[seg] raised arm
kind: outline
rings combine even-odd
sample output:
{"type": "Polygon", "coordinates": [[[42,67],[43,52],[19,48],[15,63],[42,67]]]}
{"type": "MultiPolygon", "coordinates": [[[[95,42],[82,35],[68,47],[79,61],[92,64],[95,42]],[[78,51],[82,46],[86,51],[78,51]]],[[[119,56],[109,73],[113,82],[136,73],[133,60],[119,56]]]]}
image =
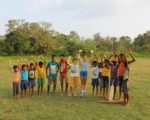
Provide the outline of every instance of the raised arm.
{"type": "Polygon", "coordinates": [[[69,64],[70,64],[70,60],[72,57],[73,56],[69,56],[67,61],[68,63],[69,64]]]}
{"type": "Polygon", "coordinates": [[[10,72],[13,72],[12,66],[12,62],[10,60],[8,61],[9,65],[10,72]]]}
{"type": "Polygon", "coordinates": [[[128,52],[128,53],[132,59],[133,60],[128,61],[128,64],[130,64],[136,61],[134,56],[133,55],[133,51],[130,49],[128,52]]]}
{"type": "Polygon", "coordinates": [[[91,58],[90,62],[92,65],[94,58],[94,50],[91,50],[91,58]]]}
{"type": "Polygon", "coordinates": [[[44,63],[45,67],[46,65],[46,61],[43,55],[41,55],[41,59],[44,63]]]}
{"type": "Polygon", "coordinates": [[[81,50],[80,49],[78,55],[76,55],[80,62],[82,61],[81,56],[80,58],[80,53],[83,51],[81,50]]]}

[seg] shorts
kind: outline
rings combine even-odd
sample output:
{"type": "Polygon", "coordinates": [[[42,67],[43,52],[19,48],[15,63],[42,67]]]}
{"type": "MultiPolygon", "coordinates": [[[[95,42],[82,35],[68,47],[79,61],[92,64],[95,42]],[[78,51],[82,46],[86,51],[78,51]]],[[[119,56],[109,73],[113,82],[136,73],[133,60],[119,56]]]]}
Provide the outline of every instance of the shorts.
{"type": "Polygon", "coordinates": [[[112,86],[112,82],[115,87],[118,85],[118,79],[115,75],[115,77],[110,77],[110,86],[112,86]]]}
{"type": "Polygon", "coordinates": [[[88,71],[81,71],[80,73],[80,77],[87,77],[88,75],[88,71]]]}
{"type": "Polygon", "coordinates": [[[65,78],[65,82],[68,83],[68,78],[67,73],[60,73],[60,80],[62,83],[65,78]]]}
{"type": "Polygon", "coordinates": [[[101,78],[99,78],[99,83],[100,87],[103,87],[103,79],[101,78]]]}
{"type": "Polygon", "coordinates": [[[28,81],[26,80],[21,80],[21,82],[20,86],[21,90],[24,90],[28,88],[28,81]]]}
{"type": "Polygon", "coordinates": [[[44,78],[38,78],[38,86],[43,86],[44,84],[44,78]]]}
{"type": "Polygon", "coordinates": [[[78,77],[71,77],[70,80],[70,87],[74,87],[74,89],[77,85],[78,77]]]}
{"type": "Polygon", "coordinates": [[[15,96],[19,94],[19,82],[13,82],[13,96],[15,96]]]}
{"type": "Polygon", "coordinates": [[[29,87],[33,87],[37,84],[35,84],[35,79],[31,80],[29,80],[29,87]]]}
{"type": "Polygon", "coordinates": [[[123,78],[124,80],[123,76],[118,76],[118,80],[119,86],[122,86],[123,78]]]}
{"type": "Polygon", "coordinates": [[[129,90],[128,81],[128,79],[124,80],[123,79],[122,86],[122,91],[124,94],[128,94],[129,90]]]}
{"type": "Polygon", "coordinates": [[[56,85],[57,81],[57,77],[49,77],[48,80],[48,85],[51,85],[52,83],[56,85]]]}
{"type": "Polygon", "coordinates": [[[108,91],[109,85],[109,77],[107,76],[103,76],[103,88],[106,88],[108,91]]]}
{"type": "Polygon", "coordinates": [[[99,82],[98,78],[95,78],[97,79],[92,78],[92,86],[99,86],[99,82]]]}

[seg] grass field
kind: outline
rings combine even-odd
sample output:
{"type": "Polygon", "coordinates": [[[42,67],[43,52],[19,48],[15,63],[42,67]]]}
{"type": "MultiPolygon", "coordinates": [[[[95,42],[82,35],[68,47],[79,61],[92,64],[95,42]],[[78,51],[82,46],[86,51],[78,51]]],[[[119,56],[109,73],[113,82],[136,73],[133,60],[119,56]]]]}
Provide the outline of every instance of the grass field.
{"type": "MultiPolygon", "coordinates": [[[[124,107],[123,105],[117,104],[112,104],[100,103],[104,100],[99,97],[92,97],[91,94],[90,76],[89,75],[87,90],[88,93],[86,97],[80,98],[79,96],[75,97],[59,96],[60,87],[59,89],[60,84],[58,80],[57,92],[57,96],[46,96],[46,83],[45,85],[44,94],[40,97],[36,95],[32,98],[28,97],[17,101],[12,100],[12,90],[11,75],[7,66],[6,60],[11,59],[16,59],[11,57],[0,57],[0,120],[85,120],[83,119],[90,120],[150,120],[150,59],[148,58],[144,59],[138,58],[136,62],[131,66],[131,70],[130,93],[131,99],[129,106],[124,107]]],[[[80,82],[78,81],[79,85],[78,86],[78,93],[80,92],[79,90],[80,86],[80,82]]]]}

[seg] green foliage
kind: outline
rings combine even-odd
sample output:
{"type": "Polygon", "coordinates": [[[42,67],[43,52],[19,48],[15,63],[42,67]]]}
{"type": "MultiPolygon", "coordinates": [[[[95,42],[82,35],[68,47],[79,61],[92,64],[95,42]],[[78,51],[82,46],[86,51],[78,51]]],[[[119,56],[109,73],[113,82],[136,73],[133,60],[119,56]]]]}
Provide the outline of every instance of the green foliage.
{"type": "Polygon", "coordinates": [[[30,44],[26,36],[24,36],[21,32],[17,31],[14,31],[10,32],[10,33],[6,35],[6,39],[5,42],[6,46],[5,51],[10,54],[15,54],[16,53],[20,54],[27,53],[29,48],[29,44],[30,44]]]}
{"type": "Polygon", "coordinates": [[[56,31],[52,29],[52,24],[47,22],[33,22],[31,23],[24,20],[17,19],[19,20],[9,20],[7,25],[5,25],[9,28],[7,29],[7,33],[4,37],[0,37],[0,46],[2,46],[0,49],[0,53],[3,54],[40,54],[38,53],[46,54],[50,54],[54,53],[57,54],[64,53],[68,55],[73,54],[71,55],[75,55],[79,49],[81,49],[85,51],[85,52],[89,54],[91,49],[92,49],[98,52],[103,52],[116,50],[121,51],[123,51],[131,47],[134,51],[139,52],[150,52],[150,31],[147,31],[146,33],[138,35],[134,40],[134,41],[128,36],[122,36],[119,38],[109,36],[105,37],[103,37],[98,33],[94,34],[93,38],[81,38],[76,31],[70,31],[70,35],[63,34],[56,31]]]}

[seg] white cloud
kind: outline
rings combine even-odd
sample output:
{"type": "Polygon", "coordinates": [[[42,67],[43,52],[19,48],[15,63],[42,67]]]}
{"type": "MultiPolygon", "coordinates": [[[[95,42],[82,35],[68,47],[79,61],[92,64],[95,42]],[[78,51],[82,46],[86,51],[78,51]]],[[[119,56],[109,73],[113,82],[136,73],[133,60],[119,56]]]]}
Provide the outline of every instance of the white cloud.
{"type": "Polygon", "coordinates": [[[65,1],[66,0],[56,0],[57,7],[61,7],[65,1]]]}
{"type": "Polygon", "coordinates": [[[41,7],[47,3],[48,3],[49,0],[32,0],[32,3],[28,6],[28,10],[29,12],[33,12],[37,10],[41,7]]]}

